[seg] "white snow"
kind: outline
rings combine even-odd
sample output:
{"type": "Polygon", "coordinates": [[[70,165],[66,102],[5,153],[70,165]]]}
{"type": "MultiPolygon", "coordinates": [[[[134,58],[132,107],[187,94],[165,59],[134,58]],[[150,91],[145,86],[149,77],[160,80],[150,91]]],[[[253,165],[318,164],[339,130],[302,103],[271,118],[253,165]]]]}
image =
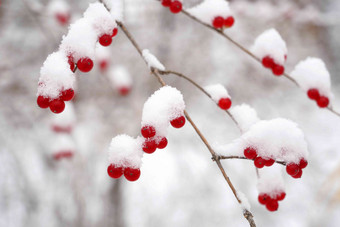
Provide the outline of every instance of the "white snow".
{"type": "Polygon", "coordinates": [[[110,10],[112,16],[118,21],[123,22],[124,2],[123,0],[103,0],[103,2],[107,5],[110,10]]]}
{"type": "Polygon", "coordinates": [[[51,122],[52,126],[57,126],[62,128],[66,128],[70,127],[70,128],[74,127],[74,126],[76,122],[76,117],[73,104],[71,103],[73,102],[65,102],[65,108],[63,112],[59,114],[51,114],[52,118],[51,122]]]}
{"type": "Polygon", "coordinates": [[[267,169],[263,169],[259,170],[259,176],[258,180],[257,187],[259,194],[264,193],[268,194],[271,198],[274,198],[282,192],[285,192],[285,188],[281,169],[277,168],[270,168],[269,170],[267,169]]]}
{"type": "Polygon", "coordinates": [[[250,127],[256,123],[260,121],[260,119],[258,118],[256,110],[246,104],[242,104],[232,107],[229,111],[230,113],[234,118],[238,124],[242,132],[243,133],[249,130],[250,127]]]}
{"type": "Polygon", "coordinates": [[[70,69],[70,67],[67,61],[67,57],[61,52],[54,52],[48,56],[43,65],[40,71],[40,75],[37,96],[41,95],[45,97],[52,99],[58,98],[61,92],[70,88],[73,88],[75,79],[74,75],[70,69]]]}
{"type": "Polygon", "coordinates": [[[261,59],[267,56],[269,56],[273,58],[276,64],[284,65],[285,59],[285,55],[287,55],[287,49],[285,41],[284,41],[280,35],[274,28],[265,31],[257,37],[253,46],[251,49],[254,54],[261,59]]]}
{"type": "Polygon", "coordinates": [[[224,0],[205,0],[200,4],[193,7],[189,9],[187,9],[187,12],[195,17],[208,24],[211,24],[215,17],[220,16],[226,19],[227,17],[232,16],[232,13],[229,6],[229,2],[224,0]]]}
{"type": "Polygon", "coordinates": [[[110,49],[103,46],[98,43],[97,43],[95,51],[95,55],[96,61],[100,62],[101,61],[105,60],[109,62],[111,54],[110,53],[110,49]]]}
{"type": "Polygon", "coordinates": [[[142,121],[142,127],[146,125],[150,125],[155,127],[156,131],[156,136],[166,137],[167,133],[167,130],[171,120],[184,115],[183,113],[185,108],[185,104],[181,92],[175,88],[168,86],[164,86],[158,90],[152,95],[148,99],[145,103],[143,108],[142,121]]]}
{"type": "Polygon", "coordinates": [[[49,3],[47,7],[47,11],[50,15],[54,15],[58,13],[67,14],[69,14],[70,10],[70,6],[63,0],[54,0],[50,2],[49,3]]]}
{"type": "Polygon", "coordinates": [[[241,200],[240,207],[241,205],[242,210],[246,210],[250,211],[250,209],[251,207],[249,202],[247,198],[244,193],[238,190],[235,192],[237,193],[237,197],[241,200]]]}
{"type": "Polygon", "coordinates": [[[117,66],[115,67],[110,69],[109,74],[108,72],[108,77],[113,87],[113,88],[118,89],[123,87],[130,88],[132,87],[132,79],[129,73],[125,67],[121,66],[117,66]]]}
{"type": "Polygon", "coordinates": [[[123,167],[140,168],[142,163],[142,159],[143,153],[142,148],[142,144],[144,140],[141,137],[133,138],[130,136],[124,134],[116,136],[112,139],[108,153],[109,157],[108,158],[110,164],[113,164],[119,167],[123,167]]]}
{"type": "Polygon", "coordinates": [[[147,63],[149,68],[155,68],[159,70],[164,71],[165,69],[164,65],[152,54],[150,52],[148,49],[144,49],[142,52],[142,54],[144,58],[147,63]]]}
{"type": "Polygon", "coordinates": [[[318,58],[308,57],[308,58],[298,63],[293,70],[290,75],[295,79],[303,91],[307,92],[309,89],[314,88],[318,89],[320,94],[329,98],[330,100],[333,96],[331,89],[331,84],[330,75],[327,69],[325,64],[322,60],[318,58]]]}
{"type": "Polygon", "coordinates": [[[52,153],[64,152],[69,151],[73,152],[76,150],[76,146],[74,142],[70,136],[66,134],[54,134],[53,141],[51,145],[52,153]]]}
{"type": "Polygon", "coordinates": [[[222,98],[227,98],[231,99],[230,95],[229,95],[227,90],[223,85],[219,84],[213,84],[215,85],[211,85],[204,87],[204,90],[211,95],[211,97],[218,105],[219,100],[222,98]]]}

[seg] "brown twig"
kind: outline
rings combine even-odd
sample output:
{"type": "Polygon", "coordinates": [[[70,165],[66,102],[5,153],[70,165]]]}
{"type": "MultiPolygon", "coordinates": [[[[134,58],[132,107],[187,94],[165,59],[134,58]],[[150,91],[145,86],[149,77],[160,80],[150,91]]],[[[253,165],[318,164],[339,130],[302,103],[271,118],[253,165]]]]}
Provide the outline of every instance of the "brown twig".
{"type": "MultiPolygon", "coordinates": [[[[249,160],[254,161],[254,159],[248,159],[245,157],[233,155],[228,156],[218,155],[217,158],[222,160],[225,159],[238,159],[249,160]]],[[[282,161],[274,161],[277,163],[285,166],[286,164],[286,162],[282,161]]]]}

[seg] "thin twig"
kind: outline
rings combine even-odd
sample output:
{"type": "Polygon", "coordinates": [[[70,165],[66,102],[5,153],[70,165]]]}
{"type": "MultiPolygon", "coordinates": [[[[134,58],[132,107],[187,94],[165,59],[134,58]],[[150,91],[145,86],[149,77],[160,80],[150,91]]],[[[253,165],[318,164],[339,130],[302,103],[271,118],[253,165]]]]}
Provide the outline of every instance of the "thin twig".
{"type": "MultiPolygon", "coordinates": [[[[248,159],[245,157],[232,155],[228,156],[218,155],[217,158],[222,160],[223,159],[238,159],[249,160],[254,161],[254,159],[248,159]]],[[[277,163],[285,166],[286,164],[286,162],[282,161],[274,161],[277,163]]]]}

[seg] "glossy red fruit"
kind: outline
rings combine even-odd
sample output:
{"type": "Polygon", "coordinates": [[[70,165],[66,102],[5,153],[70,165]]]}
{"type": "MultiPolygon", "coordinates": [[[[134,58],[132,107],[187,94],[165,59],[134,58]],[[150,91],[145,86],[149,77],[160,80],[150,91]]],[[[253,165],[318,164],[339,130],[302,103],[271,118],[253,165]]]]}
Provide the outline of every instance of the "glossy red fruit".
{"type": "Polygon", "coordinates": [[[299,165],[298,165],[294,163],[289,163],[289,165],[288,163],[286,167],[286,171],[289,175],[293,176],[299,173],[300,169],[299,165]]]}
{"type": "Polygon", "coordinates": [[[284,72],[284,67],[281,65],[274,65],[272,69],[273,74],[276,76],[281,76],[284,72]]]}
{"type": "Polygon", "coordinates": [[[50,101],[48,97],[40,96],[38,96],[37,99],[37,103],[40,108],[48,108],[50,104],[50,101]]]}
{"type": "Polygon", "coordinates": [[[74,95],[75,94],[73,89],[71,88],[66,90],[65,89],[62,93],[61,98],[63,101],[69,101],[73,99],[74,95]]]}
{"type": "Polygon", "coordinates": [[[49,104],[50,109],[52,112],[57,114],[63,112],[64,108],[65,110],[65,105],[64,101],[60,100],[61,99],[58,99],[51,101],[50,106],[49,104]]]}
{"type": "Polygon", "coordinates": [[[125,86],[123,86],[119,88],[119,92],[121,96],[125,96],[129,94],[130,90],[130,88],[125,86]]]}
{"type": "Polygon", "coordinates": [[[235,21],[234,17],[232,16],[227,17],[224,21],[224,25],[227,29],[228,28],[232,27],[235,21]]]}
{"type": "Polygon", "coordinates": [[[269,195],[265,193],[261,193],[260,195],[259,193],[258,200],[260,204],[265,205],[270,199],[269,195]]]}
{"type": "Polygon", "coordinates": [[[112,32],[111,38],[112,37],[113,37],[117,35],[118,31],[117,27],[116,29],[115,27],[112,32]]]}
{"type": "Polygon", "coordinates": [[[157,147],[157,145],[154,139],[146,139],[143,144],[142,147],[143,151],[146,153],[150,154],[155,152],[157,147]]]}
{"type": "Polygon", "coordinates": [[[139,179],[140,175],[141,174],[140,169],[136,168],[138,169],[131,168],[127,167],[129,168],[125,168],[124,173],[125,178],[129,181],[135,181],[139,179]]]}
{"type": "Polygon", "coordinates": [[[154,127],[150,125],[146,125],[142,127],[141,132],[142,136],[145,138],[150,138],[155,136],[156,132],[156,131],[154,127]]]}
{"type": "Polygon", "coordinates": [[[317,101],[317,105],[321,108],[326,108],[329,104],[329,100],[328,98],[324,96],[320,96],[320,97],[317,101]]]}
{"type": "Polygon", "coordinates": [[[108,61],[106,60],[101,60],[99,63],[99,65],[101,72],[105,72],[107,70],[108,66],[108,61]]]}
{"type": "Polygon", "coordinates": [[[224,22],[224,18],[220,16],[218,16],[214,18],[212,23],[213,27],[217,28],[218,29],[223,27],[224,22]]]}
{"type": "Polygon", "coordinates": [[[55,16],[60,25],[64,26],[68,24],[70,17],[71,16],[67,13],[56,13],[56,15],[55,16]]]}
{"type": "Polygon", "coordinates": [[[257,157],[257,153],[256,149],[249,147],[245,149],[244,150],[244,156],[248,159],[255,159],[257,157]]]}
{"type": "Polygon", "coordinates": [[[273,67],[275,64],[273,58],[269,57],[271,56],[267,56],[263,58],[262,61],[262,65],[266,68],[273,68],[273,67]]]}
{"type": "Polygon", "coordinates": [[[78,60],[77,65],[78,69],[82,72],[86,72],[84,73],[91,71],[91,70],[93,67],[93,62],[90,58],[86,57],[84,58],[82,58],[78,60]]]}
{"type": "Polygon", "coordinates": [[[308,161],[304,159],[301,159],[299,163],[299,167],[302,169],[307,167],[308,163],[308,161]]]}
{"type": "Polygon", "coordinates": [[[185,125],[185,121],[186,121],[184,116],[181,116],[175,119],[171,120],[170,124],[171,122],[171,125],[175,128],[180,128],[184,126],[185,125]]]}
{"type": "Polygon", "coordinates": [[[284,200],[284,199],[286,195],[286,193],[284,192],[282,192],[277,195],[277,200],[280,201],[284,200]]]}
{"type": "Polygon", "coordinates": [[[272,166],[275,162],[275,160],[273,159],[265,159],[265,161],[264,165],[270,167],[268,166],[272,166]]]}
{"type": "Polygon", "coordinates": [[[313,100],[318,100],[320,97],[319,91],[317,89],[313,88],[311,90],[310,88],[307,92],[308,97],[313,100]]]}
{"type": "Polygon", "coordinates": [[[172,2],[170,6],[170,11],[175,14],[181,12],[182,8],[182,3],[178,1],[177,2],[176,0],[172,2]]]}
{"type": "Polygon", "coordinates": [[[294,178],[301,178],[302,177],[302,173],[303,173],[302,169],[299,169],[299,172],[296,174],[291,176],[294,178]]]}
{"type": "Polygon", "coordinates": [[[277,201],[272,199],[270,200],[266,203],[266,206],[267,210],[271,211],[272,212],[278,210],[279,205],[277,201]]]}
{"type": "Polygon", "coordinates": [[[68,62],[70,66],[71,71],[74,72],[75,66],[74,60],[71,54],[70,56],[69,54],[68,58],[68,62]]]}
{"type": "Polygon", "coordinates": [[[263,168],[265,164],[265,160],[263,158],[259,157],[257,157],[256,159],[255,157],[254,163],[255,167],[259,168],[263,168]]]}
{"type": "Polygon", "coordinates": [[[157,148],[162,149],[163,149],[167,146],[168,142],[166,137],[164,137],[158,142],[157,147],[157,148]]]}
{"type": "Polygon", "coordinates": [[[107,169],[107,171],[108,175],[112,178],[118,179],[119,178],[123,175],[123,171],[124,172],[122,167],[117,167],[113,164],[110,164],[107,169]]]}
{"type": "Polygon", "coordinates": [[[112,36],[107,34],[103,34],[105,35],[100,36],[99,41],[99,43],[103,46],[109,46],[112,42],[112,36]]]}
{"type": "Polygon", "coordinates": [[[162,0],[162,5],[165,7],[170,7],[172,0],[162,0]]]}
{"type": "Polygon", "coordinates": [[[232,104],[232,101],[228,98],[221,98],[218,103],[218,105],[221,109],[226,110],[230,108],[232,104]]]}

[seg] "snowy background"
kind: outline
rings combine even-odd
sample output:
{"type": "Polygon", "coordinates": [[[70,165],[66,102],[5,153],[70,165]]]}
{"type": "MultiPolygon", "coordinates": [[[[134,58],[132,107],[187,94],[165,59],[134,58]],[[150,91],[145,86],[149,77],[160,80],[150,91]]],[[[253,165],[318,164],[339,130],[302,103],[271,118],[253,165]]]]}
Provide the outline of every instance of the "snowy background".
{"type": "MultiPolygon", "coordinates": [[[[189,124],[178,130],[170,130],[167,148],[144,156],[141,179],[132,183],[124,179],[114,180],[107,176],[107,151],[112,137],[124,133],[134,136],[139,135],[143,104],[159,85],[129,41],[120,30],[110,47],[110,65],[125,67],[133,79],[133,86],[130,94],[123,97],[107,83],[107,78],[97,67],[88,74],[77,73],[77,93],[74,101],[76,124],[70,136],[76,146],[74,158],[57,161],[52,158],[54,144],[58,143],[58,136],[50,129],[55,115],[36,106],[36,94],[40,68],[48,55],[57,49],[63,35],[67,33],[67,27],[60,26],[47,11],[49,0],[1,0],[0,11],[0,208],[0,226],[16,227],[21,226],[149,226],[248,226],[240,208],[206,148],[189,124]]],[[[157,1],[149,0],[125,0],[125,24],[141,46],[150,50],[166,67],[184,73],[202,85],[220,83],[227,87],[233,101],[233,105],[247,103],[255,109],[261,119],[287,118],[297,122],[305,134],[310,153],[309,164],[301,179],[294,179],[283,173],[287,195],[276,212],[270,212],[257,202],[256,174],[253,164],[246,160],[228,160],[222,162],[234,185],[248,197],[257,226],[338,226],[340,207],[340,118],[328,111],[319,109],[305,94],[286,78],[278,78],[222,37],[181,14],[172,14],[157,1]]],[[[297,63],[309,56],[323,58],[331,75],[335,109],[340,110],[340,79],[338,75],[340,68],[340,29],[340,0],[231,1],[230,6],[235,14],[235,25],[226,32],[249,49],[257,36],[267,29],[274,27],[280,32],[288,47],[287,72],[291,72],[297,63]]],[[[166,82],[182,91],[188,112],[211,144],[226,144],[239,137],[239,131],[223,111],[219,111],[214,103],[185,81],[170,75],[165,77],[166,82]]],[[[69,0],[73,20],[80,17],[91,1],[69,0]]],[[[186,0],[183,6],[190,7],[201,1],[195,0],[186,0]]],[[[276,165],[267,169],[278,168],[285,172],[283,167],[276,165]]]]}

